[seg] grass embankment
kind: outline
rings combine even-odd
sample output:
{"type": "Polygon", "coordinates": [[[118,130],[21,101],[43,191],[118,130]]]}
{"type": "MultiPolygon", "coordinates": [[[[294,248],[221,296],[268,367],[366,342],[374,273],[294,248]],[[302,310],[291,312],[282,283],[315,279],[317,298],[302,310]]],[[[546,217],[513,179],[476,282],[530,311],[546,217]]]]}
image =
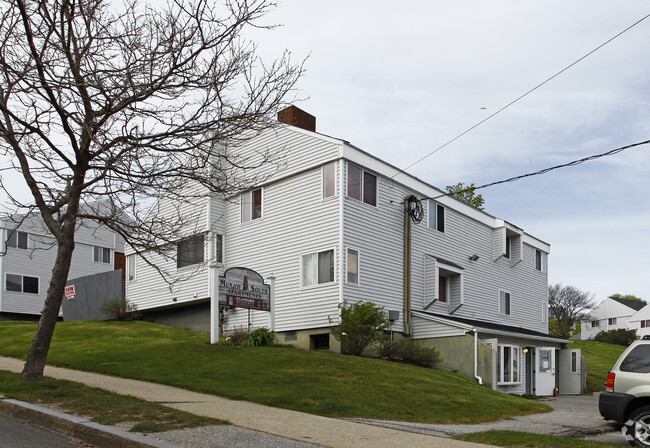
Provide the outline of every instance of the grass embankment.
{"type": "Polygon", "coordinates": [[[585,359],[587,367],[587,392],[599,392],[605,390],[605,384],[609,370],[611,369],[622,353],[628,347],[592,341],[577,341],[568,348],[581,349],[582,355],[585,359]]]}
{"type": "Polygon", "coordinates": [[[122,426],[132,432],[151,433],[209,425],[229,424],[228,422],[199,416],[128,396],[112,393],[101,389],[88,387],[77,383],[46,378],[43,382],[22,383],[20,375],[0,370],[0,393],[7,397],[52,408],[86,418],[101,424],[113,426],[122,426]]]}
{"type": "MultiPolygon", "coordinates": [[[[499,393],[448,371],[429,369],[366,358],[344,356],[328,352],[315,352],[284,347],[263,347],[249,348],[208,345],[208,335],[144,322],[60,322],[57,326],[48,358],[48,364],[165,384],[220,396],[331,417],[354,417],[435,423],[481,423],[515,416],[550,411],[549,407],[537,402],[499,393]]],[[[0,355],[24,359],[35,330],[35,323],[0,322],[0,355]]]]}

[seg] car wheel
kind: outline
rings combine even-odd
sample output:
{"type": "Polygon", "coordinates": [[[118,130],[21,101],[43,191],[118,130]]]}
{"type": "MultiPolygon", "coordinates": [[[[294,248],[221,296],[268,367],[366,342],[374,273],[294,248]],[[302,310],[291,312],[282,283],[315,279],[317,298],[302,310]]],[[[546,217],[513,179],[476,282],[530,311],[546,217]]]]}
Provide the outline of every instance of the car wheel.
{"type": "Polygon", "coordinates": [[[623,426],[622,431],[631,445],[641,447],[650,447],[650,406],[643,406],[632,413],[628,421],[623,426]]]}

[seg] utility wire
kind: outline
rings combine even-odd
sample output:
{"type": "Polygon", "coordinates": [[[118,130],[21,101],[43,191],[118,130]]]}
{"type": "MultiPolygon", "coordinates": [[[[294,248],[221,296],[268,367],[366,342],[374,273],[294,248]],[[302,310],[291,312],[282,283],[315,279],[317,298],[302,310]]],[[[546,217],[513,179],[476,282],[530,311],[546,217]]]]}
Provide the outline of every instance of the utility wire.
{"type": "Polygon", "coordinates": [[[452,143],[481,125],[487,121],[538,89],[558,76],[566,71],[603,47],[614,40],[640,23],[650,17],[650,14],[647,15],[595,48],[583,56],[542,82],[528,91],[479,122],[455,137],[414,162],[405,168],[400,170],[390,178],[393,178],[400,174],[404,173],[409,169],[452,143]]]}
{"type": "Polygon", "coordinates": [[[545,174],[551,171],[562,168],[573,166],[603,157],[617,154],[627,149],[643,145],[649,144],[650,140],[644,141],[628,145],[611,150],[604,153],[590,156],[559,165],[543,169],[535,172],[529,173],[490,183],[479,186],[464,189],[457,192],[442,194],[433,198],[422,198],[425,199],[435,199],[446,196],[452,196],[457,193],[472,192],[472,191],[489,187],[505,183],[513,182],[525,178],[545,174]]]}

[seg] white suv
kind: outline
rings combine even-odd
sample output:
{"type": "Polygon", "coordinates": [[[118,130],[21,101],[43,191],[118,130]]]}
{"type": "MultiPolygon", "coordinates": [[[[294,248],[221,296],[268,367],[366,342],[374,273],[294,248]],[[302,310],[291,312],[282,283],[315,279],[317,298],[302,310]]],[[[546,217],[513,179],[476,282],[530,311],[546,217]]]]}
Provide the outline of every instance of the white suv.
{"type": "Polygon", "coordinates": [[[607,420],[613,420],[624,425],[622,430],[631,445],[643,447],[650,447],[650,340],[637,340],[625,350],[607,376],[606,391],[601,393],[599,399],[599,412],[607,420]]]}

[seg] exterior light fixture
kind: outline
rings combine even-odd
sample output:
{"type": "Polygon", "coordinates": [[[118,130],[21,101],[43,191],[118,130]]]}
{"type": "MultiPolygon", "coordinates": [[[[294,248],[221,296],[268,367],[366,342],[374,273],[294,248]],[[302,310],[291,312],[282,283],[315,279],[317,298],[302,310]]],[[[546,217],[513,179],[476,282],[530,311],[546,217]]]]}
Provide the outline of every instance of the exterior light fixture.
{"type": "Polygon", "coordinates": [[[476,254],[474,254],[469,257],[470,262],[471,261],[477,261],[479,258],[480,257],[476,254]]]}

